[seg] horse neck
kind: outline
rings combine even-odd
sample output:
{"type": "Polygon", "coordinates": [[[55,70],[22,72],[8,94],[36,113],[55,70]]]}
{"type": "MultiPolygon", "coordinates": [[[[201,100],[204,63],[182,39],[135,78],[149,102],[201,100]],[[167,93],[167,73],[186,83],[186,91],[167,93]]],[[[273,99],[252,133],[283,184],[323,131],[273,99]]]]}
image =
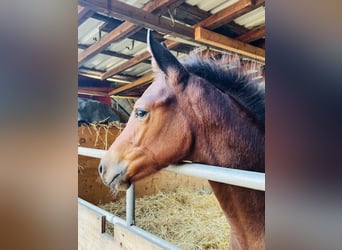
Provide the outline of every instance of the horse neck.
{"type": "MultiPolygon", "coordinates": [[[[194,162],[255,171],[264,172],[264,134],[242,110],[238,103],[226,96],[222,98],[219,103],[226,102],[228,109],[223,114],[215,114],[215,107],[208,111],[203,110],[205,116],[211,113],[213,116],[200,123],[198,119],[193,118],[193,132],[195,140],[192,152],[188,158],[194,162]]],[[[209,181],[215,195],[231,226],[231,249],[263,249],[264,219],[264,192],[247,189],[225,184],[209,181]]],[[[194,114],[197,112],[192,112],[188,110],[189,114],[194,114]]]]}
{"type": "Polygon", "coordinates": [[[190,116],[189,121],[191,125],[192,132],[194,139],[193,147],[188,157],[188,160],[213,165],[262,172],[264,171],[264,134],[248,115],[235,100],[226,95],[221,95],[212,102],[204,97],[199,98],[200,100],[194,100],[195,105],[188,104],[186,112],[190,116]],[[217,106],[213,105],[214,101],[218,102],[217,106]],[[198,102],[203,102],[199,106],[198,102]]]}
{"type": "Polygon", "coordinates": [[[230,250],[245,249],[253,249],[260,250],[265,248],[264,244],[265,206],[265,193],[263,192],[221,183],[210,181],[208,181],[230,225],[230,250]]]}

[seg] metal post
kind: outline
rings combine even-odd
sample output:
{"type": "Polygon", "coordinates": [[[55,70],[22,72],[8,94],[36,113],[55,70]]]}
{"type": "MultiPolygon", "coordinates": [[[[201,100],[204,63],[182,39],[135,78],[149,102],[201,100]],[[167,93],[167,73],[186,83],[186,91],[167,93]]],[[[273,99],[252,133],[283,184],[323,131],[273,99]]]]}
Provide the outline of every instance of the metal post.
{"type": "Polygon", "coordinates": [[[129,226],[134,225],[135,223],[135,188],[134,184],[131,184],[130,188],[126,191],[126,225],[129,226]]]}

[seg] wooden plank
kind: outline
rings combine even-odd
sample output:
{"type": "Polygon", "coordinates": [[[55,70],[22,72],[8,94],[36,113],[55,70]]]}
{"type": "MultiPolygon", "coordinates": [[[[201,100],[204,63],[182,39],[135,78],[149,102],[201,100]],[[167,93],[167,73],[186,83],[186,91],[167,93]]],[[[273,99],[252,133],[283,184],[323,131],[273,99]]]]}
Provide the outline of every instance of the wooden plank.
{"type": "Polygon", "coordinates": [[[259,7],[264,4],[265,0],[257,0],[259,1],[251,0],[241,0],[237,2],[218,12],[214,14],[197,24],[196,26],[200,26],[212,30],[232,21],[236,18],[250,11],[259,7]]]}
{"type": "MultiPolygon", "coordinates": [[[[133,58],[133,56],[124,54],[122,53],[117,52],[108,50],[102,50],[100,53],[107,55],[116,57],[128,60],[133,58]]],[[[92,45],[80,44],[78,44],[78,48],[86,50],[87,49],[92,45]]]]}
{"type": "Polygon", "coordinates": [[[83,68],[79,68],[81,69],[78,69],[78,73],[81,75],[84,74],[96,76],[100,77],[103,72],[96,70],[87,69],[83,68]]]}
{"type": "Polygon", "coordinates": [[[98,214],[94,211],[81,204],[78,204],[78,249],[86,250],[101,249],[105,250],[114,249],[120,249],[120,245],[119,242],[114,240],[114,237],[110,237],[110,236],[104,233],[104,222],[105,224],[104,216],[98,214]]]}
{"type": "Polygon", "coordinates": [[[265,61],[265,50],[251,45],[225,36],[208,30],[201,27],[196,27],[195,30],[195,40],[209,44],[216,47],[231,51],[253,58],[263,61],[265,61]]]}
{"type": "Polygon", "coordinates": [[[165,33],[169,33],[184,39],[188,39],[193,37],[193,28],[183,24],[176,22],[172,23],[169,19],[158,15],[153,14],[149,12],[124,3],[116,0],[79,0],[80,4],[88,7],[96,11],[103,12],[116,18],[123,19],[133,23],[139,25],[155,30],[165,33]],[[108,9],[108,5],[110,5],[110,10],[108,9]]]}
{"type": "MultiPolygon", "coordinates": [[[[98,90],[94,90],[94,88],[89,89],[91,88],[82,87],[78,87],[78,94],[81,94],[93,96],[108,96],[107,93],[107,92],[100,91],[98,90]]],[[[103,86],[102,88],[98,88],[100,89],[104,89],[103,86]]]]}
{"type": "Polygon", "coordinates": [[[197,24],[196,26],[199,26],[204,27],[208,29],[214,29],[221,26],[226,23],[231,21],[237,17],[240,16],[245,13],[248,12],[253,5],[251,0],[241,0],[237,2],[218,12],[214,14],[197,24]]]}
{"type": "MultiPolygon", "coordinates": [[[[79,65],[83,64],[87,60],[89,59],[99,52],[103,50],[115,41],[122,39],[138,31],[141,27],[135,24],[126,21],[114,29],[101,39],[79,55],[78,62],[79,65]]],[[[177,1],[175,0],[163,0],[159,1],[153,1],[147,4],[143,9],[143,10],[154,13],[159,11],[166,6],[167,6],[177,1]]],[[[103,13],[108,13],[107,9],[108,5],[107,6],[107,1],[101,1],[103,6],[104,3],[105,8],[99,11],[103,13]]],[[[99,8],[93,6],[96,12],[99,8]]],[[[83,1],[84,0],[80,0],[79,3],[83,1]]],[[[93,1],[88,1],[91,2],[93,1]]],[[[84,3],[87,4],[89,3],[84,3]]]]}
{"type": "Polygon", "coordinates": [[[151,74],[149,74],[144,76],[129,84],[127,84],[123,86],[113,90],[108,93],[109,96],[115,95],[127,90],[134,88],[138,86],[141,86],[148,83],[153,80],[153,75],[151,74]]]}
{"type": "Polygon", "coordinates": [[[94,14],[94,11],[91,10],[82,6],[78,5],[78,25],[82,24],[83,22],[94,14]]]}
{"type": "Polygon", "coordinates": [[[116,249],[133,250],[147,250],[145,249],[157,250],[164,249],[158,245],[139,233],[133,231],[132,229],[118,223],[114,224],[114,236],[105,233],[105,222],[106,224],[105,216],[102,215],[82,204],[78,203],[78,249],[87,250],[99,249],[104,250],[116,249]]]}
{"type": "Polygon", "coordinates": [[[155,244],[146,238],[142,237],[143,236],[138,235],[127,228],[124,227],[119,224],[115,224],[114,227],[114,234],[116,239],[122,247],[121,249],[132,250],[162,250],[163,248],[155,244]]]}
{"type": "Polygon", "coordinates": [[[108,47],[112,42],[117,41],[127,36],[132,33],[136,32],[136,31],[140,28],[136,26],[132,26],[130,23],[126,22],[117,27],[114,31],[114,32],[109,33],[103,37],[98,41],[82,52],[78,55],[78,62],[79,66],[81,65],[96,54],[108,47]]]}
{"type": "Polygon", "coordinates": [[[84,11],[86,8],[82,6],[78,5],[78,15],[79,17],[80,13],[84,12],[84,11]]]}
{"type": "MultiPolygon", "coordinates": [[[[94,70],[89,69],[85,68],[79,68],[78,70],[78,74],[81,75],[90,77],[96,79],[100,79],[102,74],[104,73],[104,71],[94,70]]],[[[119,82],[130,83],[133,81],[137,80],[138,79],[134,76],[122,75],[117,74],[117,75],[113,78],[119,82]]]]}
{"type": "Polygon", "coordinates": [[[246,43],[250,43],[251,42],[259,39],[265,36],[265,26],[258,28],[250,31],[244,34],[243,34],[236,38],[238,40],[246,43]]]}
{"type": "MultiPolygon", "coordinates": [[[[146,51],[136,56],[130,60],[125,62],[118,66],[108,71],[101,76],[101,80],[104,80],[125,70],[137,64],[142,62],[147,59],[151,57],[151,56],[150,52],[146,51]]],[[[180,44],[177,42],[167,40],[165,43],[168,48],[170,49],[180,44]]]]}

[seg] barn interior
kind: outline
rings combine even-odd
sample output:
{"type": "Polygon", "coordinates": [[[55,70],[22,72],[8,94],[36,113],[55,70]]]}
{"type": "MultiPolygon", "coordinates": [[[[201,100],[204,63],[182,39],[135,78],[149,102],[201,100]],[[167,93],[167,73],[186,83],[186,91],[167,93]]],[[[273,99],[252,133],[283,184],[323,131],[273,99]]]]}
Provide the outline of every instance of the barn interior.
{"type": "Polygon", "coordinates": [[[182,58],[191,53],[196,53],[207,56],[218,57],[224,54],[239,55],[242,63],[254,61],[265,68],[265,1],[255,0],[218,0],[214,1],[196,0],[171,0],[155,1],[151,0],[103,1],[79,0],[78,11],[78,96],[106,103],[114,108],[121,116],[123,121],[127,121],[135,101],[152,82],[150,55],[146,47],[146,28],[154,30],[154,37],[159,41],[164,41],[167,46],[177,58],[182,58]]]}
{"type": "MultiPolygon", "coordinates": [[[[192,53],[205,57],[219,58],[224,55],[238,57],[242,66],[252,64],[257,66],[250,70],[249,74],[255,74],[255,69],[260,70],[261,74],[254,75],[258,83],[264,84],[265,60],[265,0],[217,0],[213,1],[201,0],[134,0],[122,1],[110,0],[106,1],[84,0],[78,0],[78,121],[79,125],[78,132],[78,146],[106,150],[120,133],[124,127],[132,111],[135,102],[153,81],[150,54],[147,50],[146,38],[147,29],[151,29],[155,38],[160,42],[164,42],[169,49],[177,58],[181,59],[192,53]]],[[[141,198],[156,195],[161,192],[175,192],[180,185],[188,189],[177,197],[183,197],[185,192],[192,191],[200,195],[210,193],[209,186],[206,180],[163,171],[136,184],[136,197],[141,198]]],[[[100,159],[79,155],[79,178],[78,182],[79,192],[79,197],[86,201],[101,207],[106,207],[106,203],[115,202],[119,203],[125,194],[120,194],[115,197],[99,180],[97,168],[100,159]]],[[[197,249],[225,249],[228,243],[218,240],[211,242],[206,238],[207,245],[199,243],[197,249]]],[[[182,249],[195,249],[193,243],[188,243],[188,248],[182,244],[182,249]]],[[[211,228],[203,228],[203,232],[210,230],[215,232],[214,224],[211,228]]],[[[216,207],[219,212],[218,204],[214,203],[216,207]]]]}

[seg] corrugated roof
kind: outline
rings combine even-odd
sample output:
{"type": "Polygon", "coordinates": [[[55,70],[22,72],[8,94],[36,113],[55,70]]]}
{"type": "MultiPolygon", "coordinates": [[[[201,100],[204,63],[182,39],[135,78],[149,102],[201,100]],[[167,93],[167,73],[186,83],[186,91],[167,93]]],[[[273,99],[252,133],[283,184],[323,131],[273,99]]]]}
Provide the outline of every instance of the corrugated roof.
{"type": "Polygon", "coordinates": [[[98,40],[99,38],[99,29],[105,22],[92,18],[88,18],[86,21],[81,24],[78,28],[78,43],[87,45],[92,44],[98,40]]]}
{"type": "Polygon", "coordinates": [[[185,2],[193,6],[196,6],[202,10],[207,11],[213,14],[235,3],[240,0],[219,0],[215,1],[201,0],[186,0],[185,2]]]}
{"type": "MultiPolygon", "coordinates": [[[[145,37],[144,32],[138,32],[141,34],[129,34],[129,36],[119,41],[113,42],[109,45],[80,63],[79,64],[81,74],[93,75],[99,78],[104,73],[125,63],[129,60],[146,51],[145,37]]],[[[169,8],[164,6],[162,15],[170,19],[170,13],[176,22],[186,23],[190,25],[195,24],[224,9],[238,2],[238,0],[217,0],[213,1],[203,0],[187,0],[182,3],[181,1],[172,1],[173,5],[169,8]],[[177,15],[177,9],[179,9],[179,18],[177,15]]],[[[121,22],[117,22],[113,17],[108,18],[106,13],[95,13],[97,14],[89,17],[78,26],[78,42],[79,46],[78,51],[79,54],[84,53],[90,45],[90,47],[101,39],[106,36],[108,32],[121,22]]],[[[214,30],[226,36],[238,37],[247,31],[265,25],[265,8],[262,2],[262,6],[248,12],[214,30]]],[[[121,81],[127,82],[128,80],[123,77],[127,76],[136,79],[145,75],[151,72],[151,67],[147,60],[135,63],[130,67],[119,72],[121,81]]],[[[171,49],[172,53],[178,57],[182,58],[195,48],[194,45],[199,44],[197,41],[191,43],[193,46],[182,44],[181,40],[181,44],[171,49]]],[[[122,2],[134,6],[138,8],[142,8],[153,0],[119,0],[122,2]]],[[[119,79],[119,74],[108,78],[108,80],[119,79]]],[[[211,47],[206,45],[202,45],[201,50],[211,47]]],[[[163,35],[160,31],[159,39],[162,39],[163,35]]],[[[265,44],[262,40],[259,44],[265,44]]]]}
{"type": "Polygon", "coordinates": [[[127,38],[121,41],[113,43],[108,47],[109,50],[117,52],[128,55],[134,56],[146,50],[146,43],[140,42],[136,40],[127,38]]]}
{"type": "Polygon", "coordinates": [[[262,6],[245,14],[235,19],[234,18],[234,22],[249,29],[255,28],[265,24],[265,8],[266,7],[262,6]]]}

